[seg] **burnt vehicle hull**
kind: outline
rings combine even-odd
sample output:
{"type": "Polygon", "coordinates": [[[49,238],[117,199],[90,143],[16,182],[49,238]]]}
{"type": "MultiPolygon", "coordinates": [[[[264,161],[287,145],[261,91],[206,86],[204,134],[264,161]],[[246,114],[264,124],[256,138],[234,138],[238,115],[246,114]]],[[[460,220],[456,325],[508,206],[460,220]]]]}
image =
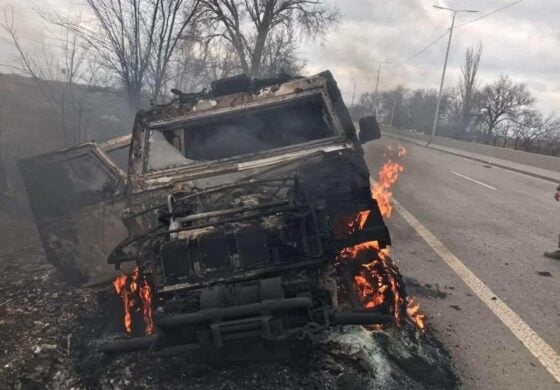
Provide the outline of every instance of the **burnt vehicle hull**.
{"type": "Polygon", "coordinates": [[[215,83],[211,94],[181,94],[173,103],[138,113],[132,134],[126,186],[118,168],[112,166],[103,148],[86,144],[80,154],[74,150],[24,161],[21,165],[39,230],[48,256],[72,281],[89,285],[115,275],[98,264],[102,258],[108,267],[137,266],[133,288],[125,294],[137,294],[137,284],[142,283],[153,291],[148,310],[153,312],[155,333],[144,337],[113,341],[100,347],[106,353],[150,348],[161,353],[188,352],[203,360],[242,360],[247,347],[270,356],[286,351],[286,343],[295,339],[312,338],[330,326],[340,324],[380,324],[392,321],[392,316],[362,308],[352,284],[357,264],[338,264],[340,251],[360,243],[376,241],[381,249],[390,244],[390,236],[370,189],[369,172],[353,125],[332,76],[327,72],[314,77],[260,82],[239,77],[215,83]],[[53,183],[66,183],[63,188],[85,187],[66,195],[46,196],[40,189],[53,183]],[[99,169],[87,171],[78,169],[85,150],[99,169]],[[361,212],[367,214],[359,229],[351,229],[361,212]],[[75,203],[66,209],[66,199],[75,203]],[[64,173],[73,180],[63,182],[64,173]]]}
{"type": "Polygon", "coordinates": [[[113,163],[100,147],[94,144],[85,144],[78,147],[30,158],[19,162],[20,171],[22,175],[39,235],[48,260],[54,264],[64,276],[66,281],[74,285],[92,285],[106,282],[119,273],[106,260],[115,247],[128,235],[128,231],[121,217],[126,206],[125,193],[126,174],[113,163]]]}

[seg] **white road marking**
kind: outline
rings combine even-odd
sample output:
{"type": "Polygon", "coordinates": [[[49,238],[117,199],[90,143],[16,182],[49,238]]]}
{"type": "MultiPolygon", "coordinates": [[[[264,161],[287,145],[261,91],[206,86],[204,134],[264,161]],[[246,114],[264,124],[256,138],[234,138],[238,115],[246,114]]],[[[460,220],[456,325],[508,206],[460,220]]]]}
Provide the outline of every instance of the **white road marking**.
{"type": "Polygon", "coordinates": [[[472,182],[476,183],[485,187],[494,190],[498,190],[494,187],[476,180],[462,174],[454,171],[449,171],[453,174],[463,178],[472,182]]]}
{"type": "Polygon", "coordinates": [[[511,331],[525,346],[530,352],[548,371],[556,380],[560,382],[560,357],[556,351],[549,345],[526,323],[511,309],[473,273],[440,241],[397,201],[393,198],[394,206],[396,210],[407,222],[450,267],[462,280],[511,331]]]}

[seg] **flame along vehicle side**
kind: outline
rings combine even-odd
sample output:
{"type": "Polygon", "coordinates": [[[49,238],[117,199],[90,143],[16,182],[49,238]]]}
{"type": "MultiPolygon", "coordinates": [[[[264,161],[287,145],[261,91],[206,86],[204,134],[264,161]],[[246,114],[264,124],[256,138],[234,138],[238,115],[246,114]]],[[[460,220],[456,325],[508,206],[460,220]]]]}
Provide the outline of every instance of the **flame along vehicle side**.
{"type": "Polygon", "coordinates": [[[374,116],[360,119],[360,141],[332,74],[328,71],[311,77],[254,80],[244,76],[214,81],[210,92],[191,94],[175,91],[176,99],[137,114],[131,135],[100,144],[91,143],[21,161],[20,166],[33,212],[48,259],[56,265],[70,283],[87,286],[106,282],[136,266],[136,275],[151,287],[155,333],[112,342],[101,347],[106,352],[116,352],[150,348],[161,353],[187,352],[202,360],[224,360],[283,354],[290,340],[316,335],[332,325],[385,323],[394,320],[390,313],[363,309],[353,287],[352,267],[337,264],[342,249],[375,240],[381,249],[390,244],[390,236],[370,189],[370,175],[363,157],[361,143],[381,136],[374,116]],[[114,161],[128,149],[127,173],[114,161]],[[350,229],[359,214],[367,211],[359,229],[350,229]]]}

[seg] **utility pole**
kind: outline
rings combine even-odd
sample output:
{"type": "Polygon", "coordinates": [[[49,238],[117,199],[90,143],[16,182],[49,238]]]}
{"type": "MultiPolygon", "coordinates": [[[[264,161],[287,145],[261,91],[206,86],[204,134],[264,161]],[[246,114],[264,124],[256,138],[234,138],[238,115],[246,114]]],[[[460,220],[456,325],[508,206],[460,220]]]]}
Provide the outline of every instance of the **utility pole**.
{"type": "Polygon", "coordinates": [[[439,92],[437,102],[436,109],[433,126],[430,138],[428,145],[432,142],[437,130],[437,125],[438,125],[441,103],[443,90],[445,81],[446,71],[449,55],[455,24],[456,17],[457,13],[476,13],[479,11],[473,10],[460,10],[433,5],[433,7],[439,9],[449,11],[453,13],[451,27],[450,26],[449,38],[445,58],[441,80],[439,92]]]}
{"type": "Polygon", "coordinates": [[[379,84],[382,66],[385,64],[389,64],[392,62],[384,61],[377,61],[375,62],[379,62],[379,64],[377,72],[376,84],[374,94],[374,103],[373,101],[375,113],[374,111],[374,113],[377,118],[377,108],[378,90],[379,84]]]}

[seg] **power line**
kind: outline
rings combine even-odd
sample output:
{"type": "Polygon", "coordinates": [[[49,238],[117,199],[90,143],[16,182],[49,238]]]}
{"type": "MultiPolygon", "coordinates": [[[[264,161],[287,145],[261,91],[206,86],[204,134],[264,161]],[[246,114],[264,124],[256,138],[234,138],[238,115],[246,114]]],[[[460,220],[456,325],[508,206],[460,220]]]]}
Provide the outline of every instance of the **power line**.
{"type": "MultiPolygon", "coordinates": [[[[414,59],[421,55],[436,44],[448,34],[448,29],[443,34],[437,37],[437,38],[403,62],[395,65],[395,69],[405,65],[412,61],[414,59]]],[[[485,18],[500,12],[513,6],[525,0],[518,0],[485,14],[458,25],[454,28],[459,28],[474,22],[485,18]]]]}
{"type": "Polygon", "coordinates": [[[398,68],[402,66],[403,66],[422,54],[437,43],[448,34],[448,33],[447,29],[443,34],[439,36],[429,44],[425,47],[420,50],[410,57],[405,61],[401,63],[396,65],[394,68],[398,68]]]}
{"type": "Polygon", "coordinates": [[[456,26],[456,28],[460,28],[461,27],[477,21],[500,12],[522,2],[523,0],[518,0],[513,2],[495,10],[488,13],[472,19],[456,26]]]}

